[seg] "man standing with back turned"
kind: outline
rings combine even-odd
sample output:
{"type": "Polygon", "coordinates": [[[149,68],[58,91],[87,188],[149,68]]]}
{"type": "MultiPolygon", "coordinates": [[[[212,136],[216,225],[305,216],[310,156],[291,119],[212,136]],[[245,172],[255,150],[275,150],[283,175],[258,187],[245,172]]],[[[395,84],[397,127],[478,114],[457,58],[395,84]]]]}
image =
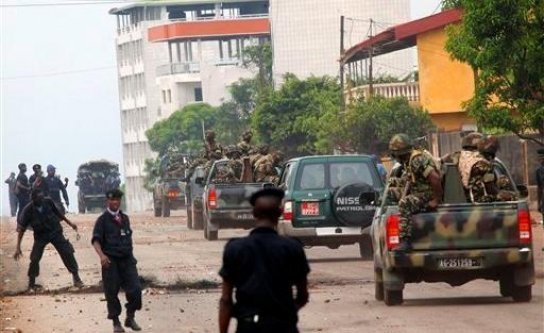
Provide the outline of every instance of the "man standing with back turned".
{"type": "Polygon", "coordinates": [[[118,296],[121,286],[126,294],[127,301],[125,326],[135,331],[142,330],[135,321],[135,312],[142,308],[142,294],[136,264],[137,262],[133,255],[132,234],[129,217],[120,210],[120,205],[123,192],[117,189],[106,191],[107,209],[96,221],[93,232],[92,243],[95,250],[99,256],[102,268],[102,275],[103,287],[107,303],[108,319],[113,320],[113,333],[125,332],[119,320],[122,308],[118,296]]]}
{"type": "Polygon", "coordinates": [[[294,240],[279,236],[275,230],[282,212],[280,208],[284,193],[281,189],[267,188],[254,193],[250,199],[256,221],[256,228],[252,230],[249,236],[237,239],[233,239],[226,244],[223,256],[223,264],[219,274],[223,278],[219,312],[219,323],[220,333],[227,333],[231,317],[236,317],[238,322],[236,333],[297,333],[298,311],[308,302],[307,277],[310,269],[302,246],[294,240]],[[236,304],[233,304],[233,293],[234,289],[236,293],[236,304]],[[293,286],[296,286],[296,294],[293,298],[293,286]]]}

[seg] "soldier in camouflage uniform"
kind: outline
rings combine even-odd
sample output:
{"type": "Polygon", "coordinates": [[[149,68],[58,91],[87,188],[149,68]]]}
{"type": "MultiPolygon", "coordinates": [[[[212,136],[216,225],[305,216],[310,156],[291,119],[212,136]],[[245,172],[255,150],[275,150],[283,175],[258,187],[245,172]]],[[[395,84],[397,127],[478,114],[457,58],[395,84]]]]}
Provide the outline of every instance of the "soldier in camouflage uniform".
{"type": "Polygon", "coordinates": [[[249,130],[245,131],[242,135],[242,139],[238,144],[237,146],[240,151],[242,157],[249,156],[254,150],[254,146],[250,144],[252,139],[253,133],[249,130]]]}
{"type": "MultiPolygon", "coordinates": [[[[513,201],[518,200],[518,196],[516,190],[507,175],[502,174],[494,168],[495,185],[495,189],[497,193],[495,197],[495,201],[513,201]]],[[[488,160],[492,165],[495,158],[496,154],[500,147],[498,139],[494,136],[488,136],[478,143],[478,150],[482,156],[488,160]]]]}
{"type": "Polygon", "coordinates": [[[276,183],[279,179],[279,175],[276,169],[276,166],[279,166],[283,158],[282,154],[278,150],[262,157],[257,161],[255,163],[254,173],[254,177],[256,182],[265,182],[276,183]]]}
{"type": "Polygon", "coordinates": [[[389,148],[391,156],[404,166],[404,173],[402,176],[406,181],[405,187],[398,205],[400,217],[400,244],[394,251],[411,251],[412,225],[412,215],[429,210],[434,210],[441,203],[443,192],[440,174],[433,157],[428,152],[414,148],[409,137],[405,134],[398,134],[393,136],[389,143],[389,148]]]}
{"type": "MultiPolygon", "coordinates": [[[[496,199],[497,189],[495,183],[496,179],[493,168],[493,164],[488,160],[477,150],[462,150],[459,156],[458,167],[460,173],[463,186],[468,199],[469,200],[474,203],[483,202],[491,202],[496,199]]],[[[476,147],[481,146],[484,141],[483,137],[472,141],[472,142],[476,141],[476,147]]]]}
{"type": "Polygon", "coordinates": [[[255,169],[255,165],[258,160],[263,157],[269,154],[269,150],[270,150],[269,146],[265,144],[260,144],[250,156],[250,163],[253,169],[255,169]]]}
{"type": "Polygon", "coordinates": [[[458,166],[460,156],[463,151],[478,151],[478,142],[484,138],[484,135],[478,132],[472,132],[462,137],[461,142],[462,150],[451,153],[446,155],[441,158],[441,163],[452,163],[458,166]]]}

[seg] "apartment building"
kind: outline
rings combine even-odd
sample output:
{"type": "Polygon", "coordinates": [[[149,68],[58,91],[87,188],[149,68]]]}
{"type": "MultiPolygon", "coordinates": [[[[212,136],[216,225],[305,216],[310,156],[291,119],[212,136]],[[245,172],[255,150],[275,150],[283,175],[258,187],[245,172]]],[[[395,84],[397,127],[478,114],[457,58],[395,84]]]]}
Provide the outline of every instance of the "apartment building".
{"type": "MultiPolygon", "coordinates": [[[[283,73],[290,72],[303,78],[312,75],[338,75],[340,28],[340,16],[344,15],[359,19],[363,17],[372,17],[381,22],[399,23],[409,18],[409,0],[226,0],[180,0],[143,2],[109,10],[117,19],[117,34],[116,38],[119,84],[126,199],[128,211],[140,211],[152,208],[152,194],[144,189],[144,172],[145,160],[154,156],[148,145],[145,133],[156,121],[167,118],[170,114],[190,103],[202,101],[216,106],[228,98],[228,86],[240,78],[252,76],[250,72],[240,66],[240,60],[245,46],[272,41],[274,55],[274,78],[279,85],[283,73]]],[[[378,65],[377,72],[393,73],[410,71],[414,63],[409,55],[393,55],[391,59],[385,59],[382,66],[378,65]]],[[[346,32],[350,37],[354,34],[353,23],[346,32]]],[[[357,32],[365,25],[358,24],[357,32]]]]}

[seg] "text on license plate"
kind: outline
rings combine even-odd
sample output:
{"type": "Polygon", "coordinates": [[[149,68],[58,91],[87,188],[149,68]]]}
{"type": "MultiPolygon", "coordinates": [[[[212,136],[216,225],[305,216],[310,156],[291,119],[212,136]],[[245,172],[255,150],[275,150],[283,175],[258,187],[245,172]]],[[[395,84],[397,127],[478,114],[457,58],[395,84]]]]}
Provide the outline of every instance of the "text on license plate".
{"type": "Polygon", "coordinates": [[[302,202],[301,205],[301,214],[304,216],[316,216],[320,215],[319,208],[319,202],[302,202]]]}
{"type": "Polygon", "coordinates": [[[479,267],[483,264],[481,258],[441,258],[439,259],[438,260],[438,266],[441,268],[464,268],[479,267]]]}
{"type": "Polygon", "coordinates": [[[249,220],[253,219],[253,215],[248,213],[243,213],[245,214],[237,214],[236,216],[238,220],[249,220]]]}

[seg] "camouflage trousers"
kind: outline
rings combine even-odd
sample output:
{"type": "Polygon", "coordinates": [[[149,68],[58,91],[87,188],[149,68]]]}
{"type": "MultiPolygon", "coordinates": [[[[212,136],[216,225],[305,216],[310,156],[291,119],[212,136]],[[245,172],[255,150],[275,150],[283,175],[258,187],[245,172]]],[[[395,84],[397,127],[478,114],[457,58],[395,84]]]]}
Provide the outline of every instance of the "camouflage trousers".
{"type": "Polygon", "coordinates": [[[411,194],[412,195],[407,195],[400,199],[398,205],[400,217],[400,225],[399,223],[400,232],[399,234],[401,241],[410,241],[412,236],[413,228],[412,219],[412,215],[425,211],[431,198],[430,194],[415,195],[411,194]]]}

